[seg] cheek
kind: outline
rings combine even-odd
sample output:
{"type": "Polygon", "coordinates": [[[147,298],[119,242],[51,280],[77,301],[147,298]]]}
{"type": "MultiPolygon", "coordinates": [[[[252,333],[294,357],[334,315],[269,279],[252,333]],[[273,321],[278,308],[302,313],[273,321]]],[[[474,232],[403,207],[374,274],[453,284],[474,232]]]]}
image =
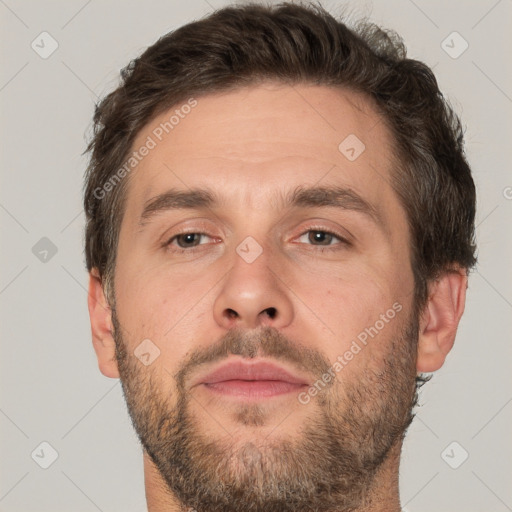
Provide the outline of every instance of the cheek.
{"type": "Polygon", "coordinates": [[[325,352],[330,361],[336,361],[338,357],[342,357],[349,351],[353,351],[344,359],[349,361],[352,369],[367,366],[369,359],[380,359],[388,350],[392,340],[399,332],[404,321],[406,306],[394,281],[396,277],[394,273],[389,271],[379,275],[360,268],[358,273],[341,277],[310,275],[303,280],[299,296],[307,297],[306,303],[308,307],[328,328],[322,331],[317,343],[325,352]]]}
{"type": "Polygon", "coordinates": [[[158,348],[160,352],[157,365],[164,365],[169,368],[176,366],[175,362],[180,361],[192,347],[191,343],[195,338],[202,319],[212,307],[212,299],[207,293],[212,286],[207,279],[192,280],[184,276],[166,276],[151,270],[129,273],[120,267],[116,275],[116,297],[118,317],[126,331],[125,338],[132,351],[144,340],[150,339],[158,348]]]}
{"type": "Polygon", "coordinates": [[[297,276],[296,284],[301,283],[303,296],[311,306],[318,308],[318,313],[323,312],[335,321],[337,320],[344,323],[353,319],[363,323],[371,320],[390,307],[398,298],[398,294],[404,284],[397,284],[397,273],[394,267],[382,260],[377,264],[361,260],[357,261],[345,262],[339,265],[333,265],[323,268],[317,267],[314,272],[302,273],[302,277],[297,276]]]}

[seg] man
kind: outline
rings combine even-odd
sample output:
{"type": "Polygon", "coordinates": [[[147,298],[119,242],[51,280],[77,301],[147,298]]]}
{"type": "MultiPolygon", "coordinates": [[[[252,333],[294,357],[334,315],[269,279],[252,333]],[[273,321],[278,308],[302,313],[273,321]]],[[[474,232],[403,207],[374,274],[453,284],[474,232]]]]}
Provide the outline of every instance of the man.
{"type": "Polygon", "coordinates": [[[474,264],[475,187],[463,151],[460,124],[438,90],[434,76],[424,64],[406,58],[400,39],[366,22],[353,31],[321,9],[288,3],[272,7],[249,5],[222,9],[161,38],[122,72],[123,83],[97,106],[85,192],[87,269],[90,273],[89,305],[93,342],[102,374],[120,379],[133,424],[144,449],[145,488],[149,511],[400,511],[398,473],[401,446],[425,373],[439,369],[451,349],[464,308],[468,272],[474,264]]]}

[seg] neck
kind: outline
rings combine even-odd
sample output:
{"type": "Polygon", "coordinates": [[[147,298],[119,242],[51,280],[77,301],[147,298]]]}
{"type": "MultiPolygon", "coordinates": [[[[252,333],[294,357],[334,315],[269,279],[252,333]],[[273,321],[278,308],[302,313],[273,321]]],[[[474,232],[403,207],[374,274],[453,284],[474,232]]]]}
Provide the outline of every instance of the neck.
{"type": "Polygon", "coordinates": [[[145,450],[143,454],[144,472],[145,490],[148,512],[181,512],[183,509],[167,486],[155,465],[145,450]]]}
{"type": "MultiPolygon", "coordinates": [[[[391,450],[387,458],[376,473],[373,487],[365,499],[364,504],[354,512],[400,512],[399,485],[399,467],[401,447],[401,442],[398,442],[391,450]]],[[[179,502],[169,489],[148,454],[144,450],[144,464],[145,488],[148,512],[188,512],[188,508],[179,502]]]]}

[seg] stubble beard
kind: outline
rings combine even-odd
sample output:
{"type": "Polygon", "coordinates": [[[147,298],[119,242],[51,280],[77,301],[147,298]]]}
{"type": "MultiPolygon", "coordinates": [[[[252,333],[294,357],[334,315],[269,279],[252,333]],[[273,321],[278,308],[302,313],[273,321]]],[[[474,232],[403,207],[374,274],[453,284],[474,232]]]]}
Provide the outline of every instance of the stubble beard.
{"type": "MultiPolygon", "coordinates": [[[[417,321],[412,318],[392,342],[384,359],[375,369],[367,369],[350,382],[334,380],[334,384],[322,391],[304,407],[311,407],[311,412],[297,437],[287,439],[279,428],[264,439],[234,440],[228,432],[221,436],[209,436],[193,411],[194,399],[184,386],[186,378],[199,362],[220,360],[230,354],[252,357],[259,355],[279,358],[298,364],[320,377],[331,365],[319,353],[301,352],[275,329],[268,327],[262,329],[258,336],[240,336],[235,332],[230,332],[208,352],[190,359],[175,376],[175,386],[166,394],[154,371],[149,371],[132,354],[127,354],[118,319],[113,311],[112,320],[115,328],[116,354],[124,394],[133,425],[141,443],[173,495],[185,510],[193,509],[199,512],[353,512],[367,504],[376,483],[375,476],[394,448],[401,445],[405,433],[413,418],[412,410],[417,401],[416,371],[417,321]]],[[[245,404],[236,410],[236,419],[240,425],[253,427],[266,424],[265,409],[257,404],[245,404]]]]}

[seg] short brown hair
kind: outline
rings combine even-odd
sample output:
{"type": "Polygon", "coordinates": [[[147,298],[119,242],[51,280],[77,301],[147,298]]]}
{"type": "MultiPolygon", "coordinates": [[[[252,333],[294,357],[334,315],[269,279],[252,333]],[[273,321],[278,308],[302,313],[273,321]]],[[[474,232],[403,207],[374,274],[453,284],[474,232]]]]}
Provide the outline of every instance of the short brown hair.
{"type": "Polygon", "coordinates": [[[93,136],[87,148],[91,155],[86,175],[84,205],[86,214],[85,249],[87,270],[98,267],[109,303],[114,304],[113,283],[118,237],[124,211],[127,179],[123,179],[103,198],[97,193],[125,163],[136,135],[153,118],[188,98],[253,85],[266,80],[277,81],[291,85],[301,83],[333,86],[360,92],[372,98],[386,124],[394,135],[398,165],[392,176],[392,185],[407,213],[412,242],[411,261],[414,274],[416,306],[421,307],[427,298],[427,282],[456,267],[469,270],[476,262],[474,237],[475,189],[463,148],[463,134],[460,121],[441,94],[431,69],[421,62],[407,58],[404,45],[398,35],[365,21],[351,29],[318,6],[286,3],[272,6],[254,4],[225,7],[198,21],[186,25],[162,37],[121,71],[122,84],[96,105],[93,136]]]}

